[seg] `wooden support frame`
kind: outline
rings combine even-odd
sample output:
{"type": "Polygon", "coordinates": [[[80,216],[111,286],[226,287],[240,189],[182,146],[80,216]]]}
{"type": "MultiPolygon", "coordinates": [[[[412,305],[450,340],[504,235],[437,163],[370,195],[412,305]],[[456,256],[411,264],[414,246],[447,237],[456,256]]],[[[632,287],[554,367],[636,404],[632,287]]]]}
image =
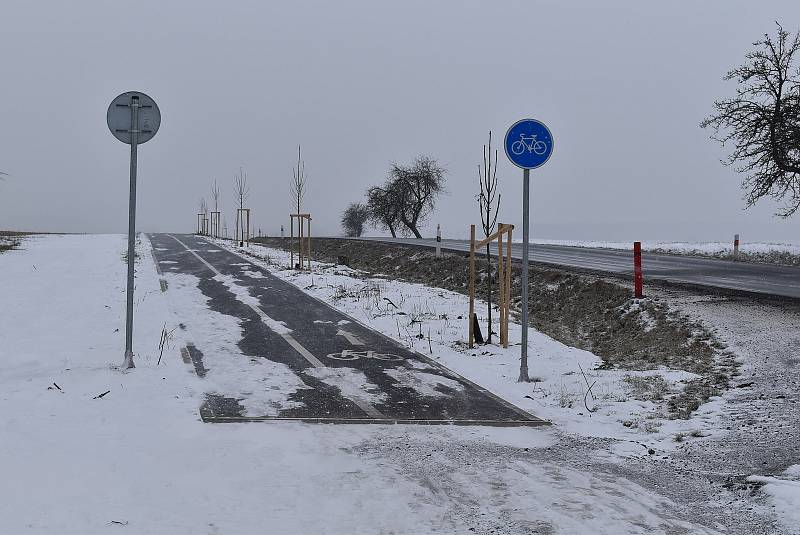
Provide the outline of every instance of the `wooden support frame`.
{"type": "Polygon", "coordinates": [[[499,223],[497,232],[476,243],[476,226],[471,224],[470,235],[469,272],[469,314],[468,318],[469,340],[469,348],[474,348],[475,300],[475,259],[477,250],[497,240],[498,246],[497,264],[498,268],[498,283],[499,291],[498,302],[500,325],[500,342],[506,349],[509,343],[508,328],[511,298],[511,274],[512,270],[511,257],[511,250],[513,225],[499,223]]]}
{"type": "Polygon", "coordinates": [[[239,243],[239,246],[249,246],[251,234],[250,229],[250,208],[237,208],[236,218],[235,241],[239,243]]]}
{"type": "Polygon", "coordinates": [[[210,214],[210,230],[212,238],[220,238],[221,236],[220,228],[221,212],[217,211],[211,211],[210,214]]]}
{"type": "Polygon", "coordinates": [[[306,269],[311,270],[311,258],[312,254],[311,243],[311,214],[305,213],[299,213],[295,214],[290,214],[290,258],[291,268],[293,269],[299,266],[300,270],[306,269]],[[294,263],[294,237],[295,219],[297,220],[298,232],[297,236],[298,240],[298,264],[294,263]]]}
{"type": "Polygon", "coordinates": [[[202,213],[198,213],[197,216],[197,227],[196,234],[200,235],[204,235],[203,234],[205,219],[205,215],[202,213]]]}

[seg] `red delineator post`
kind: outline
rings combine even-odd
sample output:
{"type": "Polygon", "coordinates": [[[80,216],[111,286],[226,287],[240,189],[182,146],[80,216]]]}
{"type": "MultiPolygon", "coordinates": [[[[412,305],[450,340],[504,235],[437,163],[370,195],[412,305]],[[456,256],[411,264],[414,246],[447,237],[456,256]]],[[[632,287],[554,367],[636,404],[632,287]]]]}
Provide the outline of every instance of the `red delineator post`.
{"type": "Polygon", "coordinates": [[[641,249],[641,242],[634,242],[634,288],[635,298],[643,298],[643,279],[642,272],[641,249]]]}

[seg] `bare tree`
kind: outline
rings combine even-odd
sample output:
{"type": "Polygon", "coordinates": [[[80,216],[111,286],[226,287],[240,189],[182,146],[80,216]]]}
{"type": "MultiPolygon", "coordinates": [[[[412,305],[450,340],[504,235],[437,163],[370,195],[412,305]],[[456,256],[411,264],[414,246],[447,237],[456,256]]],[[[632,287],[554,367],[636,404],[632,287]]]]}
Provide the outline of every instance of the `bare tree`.
{"type": "MultiPolygon", "coordinates": [[[[488,145],[483,145],[483,164],[478,164],[479,186],[479,192],[477,199],[479,206],[483,230],[485,237],[490,236],[495,230],[498,216],[501,197],[498,191],[497,170],[497,161],[498,153],[497,148],[492,156],[492,134],[489,130],[488,145]]],[[[487,263],[486,274],[486,289],[488,308],[487,344],[492,342],[492,265],[490,251],[490,244],[486,244],[486,259],[487,263]]]]}
{"type": "Polygon", "coordinates": [[[341,219],[341,223],[347,237],[359,237],[363,234],[364,226],[370,215],[368,207],[360,203],[351,203],[344,211],[341,219]]]}
{"type": "Polygon", "coordinates": [[[712,127],[714,131],[712,138],[723,145],[732,144],[732,152],[722,163],[745,175],[742,183],[748,208],[765,196],[786,203],[777,215],[787,218],[800,208],[800,69],[793,67],[794,55],[800,48],[800,35],[796,34],[793,39],[777,22],[777,34],[774,38],[768,34],[752,44],[757,49],[746,54],[746,63],[728,72],[724,79],[737,81],[736,95],[732,98],[714,102],[715,112],[701,123],[702,128],[712,127]]]}
{"type": "Polygon", "coordinates": [[[205,221],[207,214],[208,208],[204,197],[201,197],[199,204],[199,212],[202,216],[202,221],[200,221],[199,229],[199,233],[202,235],[205,231],[205,221]]]}
{"type": "Polygon", "coordinates": [[[444,191],[444,176],[446,172],[434,159],[424,155],[416,158],[412,164],[408,166],[393,164],[390,173],[389,181],[384,188],[390,199],[398,208],[399,219],[403,224],[415,237],[420,238],[419,226],[432,211],[438,194],[444,191]]]}
{"type": "Polygon", "coordinates": [[[218,205],[220,194],[220,192],[217,184],[217,180],[215,179],[211,190],[212,194],[212,198],[214,202],[214,211],[217,212],[219,211],[218,205]]]}
{"type": "Polygon", "coordinates": [[[375,186],[368,189],[367,194],[367,207],[369,214],[369,219],[376,227],[389,230],[393,237],[397,237],[397,228],[400,223],[399,218],[399,208],[396,204],[392,202],[392,196],[383,188],[375,186]]]}
{"type": "MultiPolygon", "coordinates": [[[[236,192],[236,201],[239,205],[239,209],[244,209],[244,203],[250,195],[250,188],[247,184],[247,173],[239,166],[239,174],[233,176],[234,191],[236,192]]],[[[245,226],[243,213],[236,210],[236,227],[234,230],[234,240],[239,242],[240,247],[244,245],[245,226]]],[[[248,217],[248,224],[247,233],[249,238],[250,230],[248,217]]]]}
{"type": "Polygon", "coordinates": [[[290,184],[291,188],[291,196],[292,202],[297,214],[301,213],[302,204],[306,191],[306,176],[304,168],[304,162],[301,157],[301,148],[298,144],[298,158],[296,166],[292,172],[292,180],[290,184]]]}
{"type": "Polygon", "coordinates": [[[249,196],[249,187],[247,184],[247,176],[245,171],[240,167],[239,173],[234,176],[235,182],[235,192],[238,205],[238,208],[243,209],[244,207],[244,203],[249,196]]]}

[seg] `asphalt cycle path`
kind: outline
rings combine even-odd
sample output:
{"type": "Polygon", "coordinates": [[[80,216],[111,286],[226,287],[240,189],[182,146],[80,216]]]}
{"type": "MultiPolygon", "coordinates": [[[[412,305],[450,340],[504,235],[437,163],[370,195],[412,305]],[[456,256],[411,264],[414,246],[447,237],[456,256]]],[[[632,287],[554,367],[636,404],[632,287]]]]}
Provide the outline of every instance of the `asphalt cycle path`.
{"type": "MultiPolygon", "coordinates": [[[[403,423],[532,426],[548,423],[520,409],[426,357],[407,348],[273,275],[247,259],[195,235],[151,234],[150,239],[157,265],[169,265],[169,273],[190,274],[198,279],[198,288],[208,300],[208,309],[234,317],[241,322],[243,334],[237,345],[243,354],[284,364],[302,381],[303,386],[288,394],[293,407],[280,409],[277,414],[263,415],[246,414],[241,400],[234,393],[208,392],[200,413],[205,422],[225,422],[280,420],[341,423],[403,423]],[[361,392],[351,386],[343,389],[320,378],[320,372],[358,372],[366,378],[361,392]]],[[[213,359],[203,347],[188,344],[184,352],[200,377],[213,372],[213,361],[234,356],[214,355],[213,359]]],[[[264,388],[276,387],[265,383],[264,388]]]]}
{"type": "MultiPolygon", "coordinates": [[[[800,299],[800,268],[793,266],[733,261],[689,256],[658,254],[643,252],[642,259],[645,282],[651,278],[686,285],[691,285],[785,298],[800,299]]],[[[633,275],[633,251],[555,245],[531,244],[530,253],[531,262],[623,275],[633,275]]],[[[382,238],[360,238],[367,240],[429,248],[437,246],[435,239],[382,238]]],[[[469,241],[448,239],[441,242],[442,249],[463,252],[469,252],[469,241]]],[[[513,243],[512,248],[512,257],[518,260],[522,258],[522,243],[513,243]]]]}

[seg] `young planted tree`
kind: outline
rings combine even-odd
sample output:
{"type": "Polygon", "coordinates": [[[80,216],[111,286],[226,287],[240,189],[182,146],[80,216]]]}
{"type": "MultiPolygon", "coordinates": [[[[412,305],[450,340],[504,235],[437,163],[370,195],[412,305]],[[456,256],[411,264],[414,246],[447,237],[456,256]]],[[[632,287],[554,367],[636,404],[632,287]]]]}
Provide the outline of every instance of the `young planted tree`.
{"type": "Polygon", "coordinates": [[[297,214],[301,213],[302,204],[306,191],[306,179],[307,179],[304,168],[304,162],[301,157],[301,148],[299,144],[298,149],[298,158],[296,166],[292,171],[292,179],[290,185],[291,201],[292,199],[293,208],[297,214]]]}
{"type": "Polygon", "coordinates": [[[347,237],[359,237],[363,234],[364,226],[370,216],[369,208],[365,205],[360,203],[351,203],[344,211],[341,219],[341,223],[347,237]]]}
{"type": "Polygon", "coordinates": [[[400,223],[399,216],[399,207],[394,203],[390,194],[382,187],[375,186],[368,189],[367,194],[367,208],[369,215],[369,219],[374,226],[390,231],[392,237],[397,237],[397,228],[400,223]]]}
{"type": "Polygon", "coordinates": [[[202,214],[202,220],[200,223],[200,234],[204,234],[205,230],[205,220],[207,217],[208,208],[204,197],[201,197],[199,204],[199,214],[202,214]]]}
{"type": "Polygon", "coordinates": [[[742,183],[748,208],[765,196],[786,203],[777,215],[788,218],[800,208],[800,70],[794,66],[794,57],[800,48],[800,34],[793,37],[778,24],[775,37],[767,34],[752,45],[757,48],[746,55],[744,64],[731,70],[723,79],[737,82],[735,97],[714,102],[715,112],[701,123],[701,127],[714,129],[713,139],[732,148],[730,155],[722,162],[745,176],[742,183]]]}
{"type": "MultiPolygon", "coordinates": [[[[481,217],[482,227],[485,237],[489,236],[495,231],[499,209],[501,196],[498,192],[497,171],[497,161],[498,153],[497,148],[492,156],[492,134],[489,130],[488,145],[483,146],[483,164],[478,164],[479,186],[479,193],[477,197],[481,217]]],[[[490,251],[490,244],[486,244],[486,259],[487,263],[486,274],[486,288],[488,311],[487,344],[492,342],[492,265],[490,251]]]]}
{"type": "MultiPolygon", "coordinates": [[[[247,176],[245,171],[240,167],[239,173],[234,176],[235,182],[235,192],[238,208],[243,210],[245,202],[249,196],[249,187],[247,184],[247,176]]],[[[245,223],[241,213],[237,211],[235,235],[235,238],[242,240],[245,232],[245,223]]]]}
{"type": "MultiPolygon", "coordinates": [[[[290,185],[290,195],[296,215],[301,213],[302,205],[306,191],[306,184],[307,176],[305,172],[304,165],[301,155],[301,146],[298,144],[298,159],[295,167],[292,171],[292,177],[290,185]]],[[[300,267],[302,267],[303,236],[302,238],[304,218],[297,217],[298,231],[297,235],[298,253],[300,261],[300,267]]],[[[294,227],[294,220],[291,219],[292,230],[294,227]]]]}
{"type": "Polygon", "coordinates": [[[446,172],[434,159],[424,155],[416,158],[412,164],[408,166],[393,164],[388,182],[384,188],[389,197],[389,201],[397,207],[399,219],[408,230],[417,238],[422,238],[418,228],[432,211],[437,197],[444,189],[444,176],[446,172]]]}
{"type": "Polygon", "coordinates": [[[220,194],[220,192],[217,184],[217,180],[215,179],[211,190],[212,194],[212,198],[214,202],[214,211],[217,212],[219,211],[218,205],[220,194]]]}
{"type": "Polygon", "coordinates": [[[249,187],[247,184],[247,176],[245,171],[240,167],[239,173],[234,176],[235,185],[234,186],[238,208],[243,210],[244,206],[244,203],[249,196],[249,187]]]}
{"type": "Polygon", "coordinates": [[[220,231],[219,226],[219,210],[218,206],[220,194],[216,179],[215,179],[211,189],[212,197],[214,204],[214,210],[217,214],[216,220],[214,220],[214,215],[212,212],[211,230],[211,236],[218,239],[220,231]],[[216,229],[214,224],[216,223],[216,229]]]}

